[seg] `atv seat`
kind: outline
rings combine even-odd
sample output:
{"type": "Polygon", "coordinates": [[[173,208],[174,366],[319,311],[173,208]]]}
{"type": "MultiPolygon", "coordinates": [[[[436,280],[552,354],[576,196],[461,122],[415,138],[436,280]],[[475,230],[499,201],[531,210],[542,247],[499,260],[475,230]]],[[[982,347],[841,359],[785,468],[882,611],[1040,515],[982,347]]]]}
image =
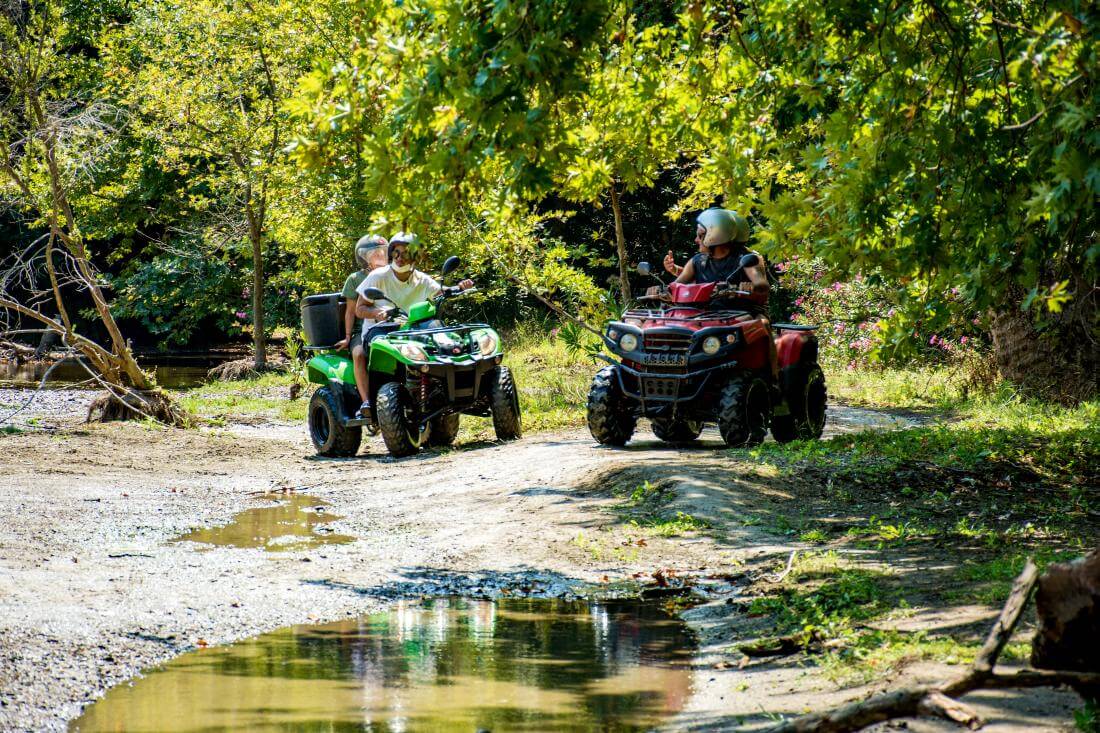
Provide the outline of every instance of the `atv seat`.
{"type": "Polygon", "coordinates": [[[785,323],[773,323],[772,328],[776,330],[783,330],[809,332],[817,330],[820,326],[816,325],[785,323]]]}

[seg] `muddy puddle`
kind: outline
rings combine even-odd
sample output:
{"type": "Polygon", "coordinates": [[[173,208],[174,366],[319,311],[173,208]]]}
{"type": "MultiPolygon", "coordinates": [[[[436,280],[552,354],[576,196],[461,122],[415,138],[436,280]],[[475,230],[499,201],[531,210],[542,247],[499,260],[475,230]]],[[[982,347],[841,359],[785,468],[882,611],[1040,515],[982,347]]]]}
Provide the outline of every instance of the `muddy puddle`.
{"type": "Polygon", "coordinates": [[[296,494],[282,495],[267,495],[262,498],[274,504],[249,509],[239,513],[226,525],[195,530],[175,538],[173,542],[189,541],[217,547],[260,548],[269,551],[285,551],[309,549],[325,545],[352,543],[356,537],[336,533],[326,525],[342,517],[326,511],[327,503],[315,497],[296,494]]]}
{"type": "Polygon", "coordinates": [[[231,645],[194,651],[113,690],[70,725],[70,731],[449,731],[615,731],[648,730],[684,706],[690,694],[689,660],[695,640],[682,622],[658,604],[633,601],[598,603],[537,599],[474,600],[439,599],[399,604],[392,612],[329,624],[291,627],[231,645]]]}

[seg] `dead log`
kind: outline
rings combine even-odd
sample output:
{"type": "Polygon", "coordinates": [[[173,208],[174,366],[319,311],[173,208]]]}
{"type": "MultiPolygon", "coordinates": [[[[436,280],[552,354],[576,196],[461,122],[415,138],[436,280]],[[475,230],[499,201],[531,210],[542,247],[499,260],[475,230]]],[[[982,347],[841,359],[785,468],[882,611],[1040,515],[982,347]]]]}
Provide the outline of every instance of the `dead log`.
{"type": "Polygon", "coordinates": [[[963,675],[938,685],[912,687],[880,694],[861,701],[852,702],[830,711],[805,715],[787,721],[768,729],[768,733],[848,733],[885,720],[918,715],[935,715],[975,729],[983,723],[975,712],[956,699],[978,689],[1001,689],[1068,685],[1084,696],[1086,691],[1100,689],[1100,672],[1065,670],[1052,671],[1026,669],[1014,674],[999,674],[994,671],[998,657],[1011,637],[1038,578],[1037,568],[1029,559],[1022,573],[1016,580],[1011,593],[970,669],[963,675]]]}
{"type": "MultiPolygon", "coordinates": [[[[1032,643],[1031,665],[1041,669],[1070,670],[1089,672],[1100,672],[1100,548],[1087,556],[1069,563],[1051,564],[1039,581],[1035,596],[1035,603],[1040,627],[1032,643]]],[[[1100,690],[1091,690],[1092,695],[1100,697],[1100,690]]]]}

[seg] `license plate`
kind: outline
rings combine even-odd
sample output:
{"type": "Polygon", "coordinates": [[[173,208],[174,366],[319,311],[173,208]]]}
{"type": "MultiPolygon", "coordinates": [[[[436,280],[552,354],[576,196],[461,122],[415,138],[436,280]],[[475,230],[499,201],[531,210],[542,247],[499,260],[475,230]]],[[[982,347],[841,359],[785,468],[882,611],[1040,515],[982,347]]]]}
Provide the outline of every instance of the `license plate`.
{"type": "Polygon", "coordinates": [[[687,364],[687,355],[682,353],[647,353],[643,355],[643,363],[649,366],[683,366],[687,364]]]}

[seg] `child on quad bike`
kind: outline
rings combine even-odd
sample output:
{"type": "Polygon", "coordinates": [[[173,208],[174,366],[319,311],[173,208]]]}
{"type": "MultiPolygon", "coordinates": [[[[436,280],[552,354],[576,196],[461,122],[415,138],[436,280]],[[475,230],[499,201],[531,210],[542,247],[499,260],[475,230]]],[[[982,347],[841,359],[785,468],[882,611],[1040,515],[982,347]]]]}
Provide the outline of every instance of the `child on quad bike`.
{"type": "MultiPolygon", "coordinates": [[[[353,272],[347,277],[342,290],[342,295],[350,306],[358,297],[357,288],[367,277],[372,270],[386,265],[387,240],[379,235],[365,235],[356,242],[354,249],[354,257],[360,269],[353,272]]],[[[361,399],[365,401],[369,399],[367,363],[367,356],[363,347],[362,336],[366,320],[356,316],[355,307],[346,307],[344,319],[345,338],[334,345],[337,350],[349,349],[351,354],[356,385],[361,399]]]]}
{"type": "MultiPolygon", "coordinates": [[[[425,273],[415,269],[415,250],[420,242],[418,236],[410,232],[397,232],[390,238],[387,253],[390,264],[371,271],[356,288],[358,297],[354,310],[355,316],[364,319],[362,342],[365,349],[372,339],[392,329],[391,324],[384,323],[391,303],[406,312],[416,303],[431,299],[443,289],[440,283],[425,273]],[[388,302],[376,303],[364,295],[368,288],[375,288],[381,291],[388,302]],[[372,319],[368,325],[365,319],[372,319]]],[[[364,367],[364,386],[359,390],[363,401],[359,411],[360,415],[365,417],[370,414],[371,408],[366,382],[367,376],[364,367]]],[[[466,290],[474,286],[474,282],[468,278],[458,283],[457,290],[466,290]]]]}

